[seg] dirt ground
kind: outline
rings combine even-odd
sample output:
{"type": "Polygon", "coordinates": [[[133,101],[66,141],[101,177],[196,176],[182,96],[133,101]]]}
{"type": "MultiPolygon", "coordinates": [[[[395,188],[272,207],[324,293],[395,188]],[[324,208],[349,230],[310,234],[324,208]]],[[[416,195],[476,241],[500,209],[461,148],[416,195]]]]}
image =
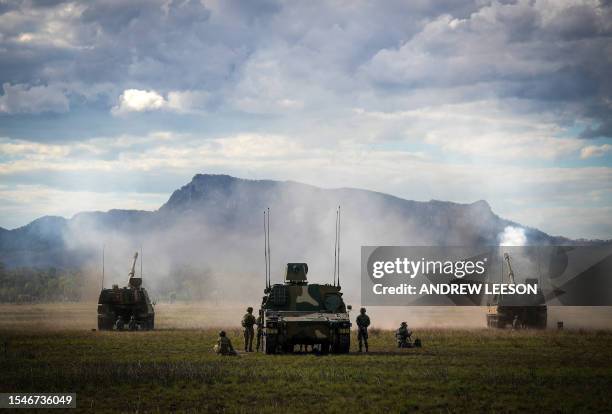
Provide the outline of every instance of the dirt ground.
{"type": "MultiPolygon", "coordinates": [[[[85,302],[79,303],[26,304],[0,304],[0,329],[49,330],[88,330],[96,328],[96,303],[85,302]]],[[[381,329],[396,329],[402,321],[407,321],[412,328],[426,328],[477,329],[486,327],[485,318],[485,308],[477,307],[371,307],[367,309],[372,321],[372,326],[381,329]]],[[[241,318],[247,305],[217,305],[213,303],[161,303],[156,305],[156,329],[183,329],[228,328],[239,327],[241,318]]],[[[550,329],[556,329],[557,321],[563,321],[565,329],[612,329],[612,307],[549,307],[548,325],[550,329]]],[[[357,309],[353,309],[351,319],[357,317],[357,309]]]]}

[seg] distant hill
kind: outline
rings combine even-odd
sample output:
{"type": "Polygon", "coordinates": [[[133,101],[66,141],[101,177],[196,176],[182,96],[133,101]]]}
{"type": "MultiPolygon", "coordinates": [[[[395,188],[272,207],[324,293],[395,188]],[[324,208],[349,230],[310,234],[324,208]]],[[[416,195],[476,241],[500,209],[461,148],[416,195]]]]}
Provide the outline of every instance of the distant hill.
{"type": "MultiPolygon", "coordinates": [[[[412,201],[377,192],[350,188],[324,189],[291,181],[249,180],[223,175],[198,174],[187,184],[174,192],[166,203],[156,211],[118,210],[79,213],[70,219],[48,216],[37,219],[25,226],[12,230],[0,229],[0,259],[10,266],[75,266],[89,260],[92,253],[88,251],[92,243],[101,248],[103,240],[81,243],[85,232],[110,234],[114,237],[138,239],[145,245],[152,243],[145,240],[157,233],[171,231],[188,223],[189,235],[199,228],[210,236],[222,238],[258,237],[262,231],[262,211],[269,206],[272,211],[272,239],[288,240],[297,247],[320,238],[319,227],[326,234],[333,234],[336,206],[341,204],[343,211],[343,227],[346,237],[359,233],[366,235],[358,244],[497,244],[499,235],[506,226],[523,226],[501,218],[493,213],[487,202],[482,200],[471,204],[461,204],[434,200],[427,202],[412,201]]],[[[525,228],[529,241],[535,243],[558,240],[536,229],[525,228]]],[[[326,240],[327,244],[333,246],[333,240],[326,240]]]]}
{"type": "Polygon", "coordinates": [[[145,281],[161,286],[179,274],[205,274],[207,280],[216,281],[206,285],[207,295],[239,280],[241,288],[258,287],[263,276],[263,211],[270,206],[273,278],[280,279],[284,262],[305,261],[310,265],[312,280],[328,281],[332,274],[335,216],[336,206],[342,205],[342,267],[346,278],[358,285],[360,245],[439,245],[496,244],[507,226],[523,228],[529,244],[570,242],[501,218],[493,212],[486,201],[463,204],[435,200],[424,202],[407,200],[382,193],[352,188],[326,189],[290,181],[249,180],[223,175],[198,174],[187,184],[172,193],[168,201],[156,211],[118,210],[79,213],[70,219],[58,217],[43,217],[15,230],[0,230],[0,261],[9,267],[24,266],[68,268],[86,266],[97,271],[101,268],[101,253],[104,245],[106,253],[107,282],[124,283],[133,251],[143,249],[145,281]]]}

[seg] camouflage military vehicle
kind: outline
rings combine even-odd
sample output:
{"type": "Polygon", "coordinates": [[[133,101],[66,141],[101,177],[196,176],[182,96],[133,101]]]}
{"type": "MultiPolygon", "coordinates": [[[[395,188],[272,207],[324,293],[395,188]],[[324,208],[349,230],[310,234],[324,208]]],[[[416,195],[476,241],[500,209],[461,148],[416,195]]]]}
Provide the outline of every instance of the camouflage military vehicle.
{"type": "Polygon", "coordinates": [[[129,275],[128,286],[120,288],[116,284],[110,289],[102,289],[100,293],[97,307],[98,319],[98,329],[103,330],[112,330],[118,318],[121,317],[126,324],[134,316],[137,325],[139,329],[148,330],[154,329],[154,309],[147,292],[142,286],[142,278],[135,275],[135,269],[138,253],[135,253],[133,263],[129,275]]]}
{"type": "Polygon", "coordinates": [[[266,354],[273,354],[281,352],[293,352],[295,345],[310,345],[317,348],[322,353],[348,353],[350,346],[350,330],[351,324],[348,312],[350,306],[345,306],[339,286],[327,284],[308,284],[307,279],[308,267],[306,263],[288,263],[286,267],[285,284],[274,284],[266,288],[259,314],[263,321],[263,330],[264,348],[266,354]]]}
{"type": "MultiPolygon", "coordinates": [[[[545,297],[538,283],[538,279],[532,278],[525,279],[525,285],[538,285],[537,294],[507,295],[495,294],[487,304],[487,313],[486,318],[488,327],[493,328],[504,328],[507,326],[512,326],[516,317],[519,327],[545,329],[547,325],[547,307],[545,297]]],[[[508,267],[508,275],[509,283],[514,284],[514,275],[510,261],[510,256],[506,253],[504,257],[508,267]]]]}

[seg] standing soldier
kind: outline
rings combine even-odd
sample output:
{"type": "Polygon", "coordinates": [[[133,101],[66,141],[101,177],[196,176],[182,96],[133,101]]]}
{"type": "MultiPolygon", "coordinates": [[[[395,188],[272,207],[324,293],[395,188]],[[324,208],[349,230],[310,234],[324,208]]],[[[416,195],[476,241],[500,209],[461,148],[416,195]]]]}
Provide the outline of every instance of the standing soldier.
{"type": "Polygon", "coordinates": [[[256,318],[252,315],[253,309],[252,307],[248,307],[247,312],[244,316],[242,320],[242,326],[244,329],[245,348],[245,352],[253,352],[253,347],[254,329],[253,327],[256,323],[256,318]]]}
{"type": "Polygon", "coordinates": [[[362,352],[362,344],[366,345],[365,346],[365,351],[368,352],[368,328],[370,324],[370,319],[368,315],[366,315],[366,309],[361,307],[360,311],[360,315],[357,316],[356,321],[358,328],[359,352],[362,352]]]}
{"type": "Polygon", "coordinates": [[[256,326],[257,324],[257,328],[256,335],[257,335],[256,340],[256,349],[258,353],[260,350],[261,345],[261,341],[263,334],[263,315],[260,310],[260,313],[257,319],[256,326]]]}

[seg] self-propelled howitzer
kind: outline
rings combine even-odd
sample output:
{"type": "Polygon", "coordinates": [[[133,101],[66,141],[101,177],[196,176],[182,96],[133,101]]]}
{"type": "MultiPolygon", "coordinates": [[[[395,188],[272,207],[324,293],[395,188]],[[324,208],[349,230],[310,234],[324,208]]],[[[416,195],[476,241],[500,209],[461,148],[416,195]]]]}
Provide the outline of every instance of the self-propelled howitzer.
{"type": "Polygon", "coordinates": [[[155,314],[154,309],[147,292],[142,286],[142,277],[136,277],[136,262],[139,254],[135,252],[128,280],[128,286],[120,288],[116,284],[110,289],[102,289],[99,297],[97,310],[98,316],[98,329],[103,330],[112,330],[117,324],[118,319],[121,318],[122,325],[130,326],[130,321],[133,321],[131,325],[132,329],[138,329],[149,330],[154,329],[154,320],[155,314]]]}
{"type": "Polygon", "coordinates": [[[285,283],[272,285],[265,290],[265,294],[260,311],[260,316],[263,321],[265,352],[270,355],[279,352],[293,352],[295,345],[309,345],[317,348],[322,353],[348,353],[350,346],[350,330],[351,324],[348,311],[351,309],[345,305],[339,286],[327,284],[309,284],[306,277],[308,270],[307,263],[288,263],[286,268],[285,283]]]}
{"type": "MultiPolygon", "coordinates": [[[[496,294],[487,302],[487,314],[486,316],[487,326],[491,328],[504,328],[507,326],[518,325],[514,327],[545,329],[547,326],[547,307],[545,297],[539,284],[537,278],[526,278],[524,284],[537,286],[537,293],[528,295],[510,294],[496,294]]],[[[508,281],[510,285],[515,285],[515,275],[511,263],[510,255],[504,253],[504,260],[508,268],[508,281]]]]}

